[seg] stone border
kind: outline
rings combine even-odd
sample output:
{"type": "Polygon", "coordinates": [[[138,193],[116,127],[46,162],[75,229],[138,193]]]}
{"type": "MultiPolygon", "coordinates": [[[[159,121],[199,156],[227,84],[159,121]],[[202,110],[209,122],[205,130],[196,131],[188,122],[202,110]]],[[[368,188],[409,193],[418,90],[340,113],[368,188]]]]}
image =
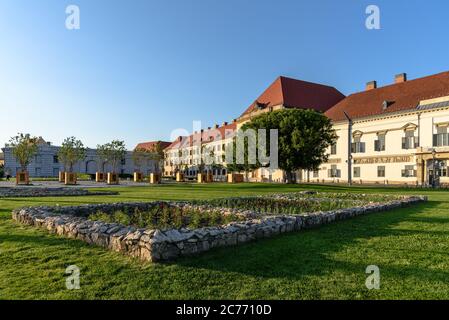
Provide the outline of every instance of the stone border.
{"type": "Polygon", "coordinates": [[[83,189],[77,188],[67,188],[63,187],[57,188],[27,187],[0,187],[0,198],[39,197],[51,197],[74,196],[114,195],[118,195],[119,193],[115,191],[91,191],[83,189]]]}
{"type": "Polygon", "coordinates": [[[12,218],[20,223],[44,228],[53,233],[77,239],[148,261],[162,261],[204,252],[217,247],[231,246],[262,238],[268,238],[283,233],[307,229],[369,213],[382,212],[427,201],[427,196],[413,196],[382,203],[376,203],[363,206],[324,212],[319,212],[297,215],[279,215],[247,220],[243,222],[234,222],[218,227],[206,227],[193,230],[187,229],[152,230],[148,229],[140,229],[115,223],[109,223],[88,220],[87,216],[100,210],[107,213],[122,210],[126,212],[135,208],[142,210],[156,205],[165,204],[170,205],[183,203],[159,201],[143,203],[124,203],[98,204],[64,207],[48,207],[42,206],[17,209],[12,212],[12,218]]]}

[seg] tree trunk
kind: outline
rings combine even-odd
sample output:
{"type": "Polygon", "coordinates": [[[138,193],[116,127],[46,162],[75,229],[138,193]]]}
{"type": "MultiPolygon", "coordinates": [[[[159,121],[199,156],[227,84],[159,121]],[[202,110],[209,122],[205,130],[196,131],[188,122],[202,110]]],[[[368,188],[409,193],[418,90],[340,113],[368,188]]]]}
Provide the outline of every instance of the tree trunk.
{"type": "Polygon", "coordinates": [[[291,171],[286,171],[286,183],[289,184],[294,184],[296,181],[295,177],[295,173],[291,171]]]}

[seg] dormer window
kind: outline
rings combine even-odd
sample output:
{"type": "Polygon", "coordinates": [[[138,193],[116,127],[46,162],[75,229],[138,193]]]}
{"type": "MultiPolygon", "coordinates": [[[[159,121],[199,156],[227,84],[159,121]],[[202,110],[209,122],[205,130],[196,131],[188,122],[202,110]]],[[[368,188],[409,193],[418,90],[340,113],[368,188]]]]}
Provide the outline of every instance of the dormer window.
{"type": "Polygon", "coordinates": [[[392,103],[393,102],[389,101],[386,100],[382,102],[382,108],[383,110],[387,110],[388,108],[392,103]]]}

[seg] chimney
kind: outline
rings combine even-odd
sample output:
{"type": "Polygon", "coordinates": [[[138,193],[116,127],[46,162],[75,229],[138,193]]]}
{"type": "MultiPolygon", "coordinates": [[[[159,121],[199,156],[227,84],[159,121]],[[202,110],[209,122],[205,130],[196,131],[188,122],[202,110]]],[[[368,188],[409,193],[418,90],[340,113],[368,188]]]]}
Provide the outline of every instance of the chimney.
{"type": "Polygon", "coordinates": [[[402,83],[407,81],[407,74],[405,73],[400,73],[402,74],[397,74],[395,77],[395,84],[402,83]]]}
{"type": "Polygon", "coordinates": [[[220,125],[216,124],[214,126],[215,129],[219,128],[219,126],[220,125]]]}
{"type": "Polygon", "coordinates": [[[237,122],[237,119],[233,119],[233,123],[237,122]]]}
{"type": "Polygon", "coordinates": [[[370,90],[378,88],[377,87],[377,82],[375,81],[371,81],[367,83],[366,86],[366,91],[370,90]]]}
{"type": "Polygon", "coordinates": [[[208,130],[211,130],[211,127],[208,127],[208,130]]]}
{"type": "Polygon", "coordinates": [[[224,122],[223,121],[222,126],[224,126],[228,125],[228,122],[224,122]]]}

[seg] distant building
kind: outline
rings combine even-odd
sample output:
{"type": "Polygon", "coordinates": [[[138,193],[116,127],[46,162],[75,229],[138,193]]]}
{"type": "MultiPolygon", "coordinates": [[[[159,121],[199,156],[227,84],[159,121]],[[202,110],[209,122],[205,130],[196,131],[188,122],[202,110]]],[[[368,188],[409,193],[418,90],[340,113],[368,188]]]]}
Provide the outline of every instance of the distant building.
{"type": "Polygon", "coordinates": [[[1,151],[0,153],[0,166],[3,166],[4,164],[4,155],[1,151]]]}
{"type": "MultiPolygon", "coordinates": [[[[29,164],[27,169],[31,177],[57,177],[59,172],[64,170],[63,165],[58,158],[58,152],[60,147],[51,145],[51,143],[39,138],[38,147],[38,152],[31,163],[29,164]]],[[[149,159],[138,168],[134,164],[132,155],[132,151],[127,151],[125,156],[122,160],[117,169],[117,173],[122,174],[131,174],[138,170],[146,175],[155,172],[155,165],[154,160],[149,159]]],[[[79,173],[94,174],[98,171],[101,171],[101,164],[96,153],[96,149],[86,149],[86,158],[74,165],[73,171],[79,173]]],[[[20,165],[13,156],[11,147],[6,146],[2,150],[4,154],[4,161],[5,171],[9,170],[13,176],[20,169],[20,165]]],[[[112,171],[111,165],[107,163],[105,165],[104,172],[112,171]]]]}

